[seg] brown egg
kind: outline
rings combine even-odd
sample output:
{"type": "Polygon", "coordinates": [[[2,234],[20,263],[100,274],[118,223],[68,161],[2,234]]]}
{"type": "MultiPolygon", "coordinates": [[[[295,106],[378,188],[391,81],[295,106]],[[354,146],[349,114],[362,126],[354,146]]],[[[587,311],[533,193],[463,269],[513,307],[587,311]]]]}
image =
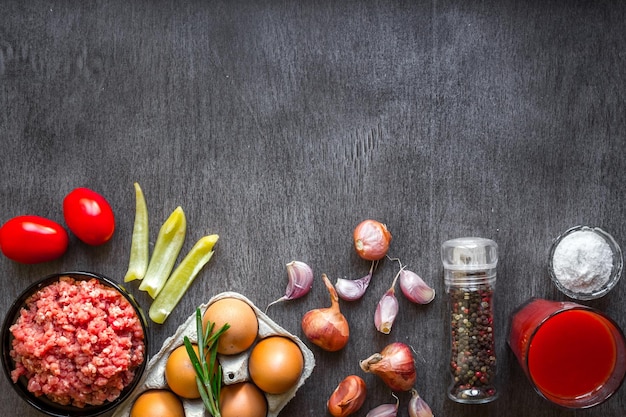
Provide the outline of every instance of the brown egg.
{"type": "Polygon", "coordinates": [[[203,316],[203,326],[206,330],[207,320],[215,324],[214,331],[219,330],[224,324],[228,323],[231,327],[218,339],[218,353],[228,355],[238,354],[246,350],[253,344],[256,339],[258,331],[258,320],[254,311],[250,305],[244,301],[234,297],[230,297],[217,300],[208,306],[203,316]]]}
{"type": "MultiPolygon", "coordinates": [[[[201,397],[197,386],[196,377],[196,373],[188,354],[185,346],[181,345],[172,351],[167,360],[165,370],[165,377],[169,387],[176,394],[184,398],[193,399],[201,397]]],[[[194,345],[194,350],[198,356],[198,346],[194,345]]]]}
{"type": "Polygon", "coordinates": [[[292,340],[286,337],[278,336],[272,336],[259,341],[252,350],[249,359],[249,373],[252,380],[259,388],[265,392],[273,394],[281,394],[287,391],[297,383],[302,373],[304,364],[304,359],[301,351],[298,345],[292,340]]]}
{"type": "Polygon", "coordinates": [[[260,389],[250,382],[242,382],[236,384],[224,386],[221,390],[220,397],[220,410],[222,417],[265,417],[267,413],[267,401],[260,389]]]}
{"type": "Polygon", "coordinates": [[[150,390],[141,394],[135,401],[131,409],[130,417],[185,417],[184,409],[181,401],[173,392],[166,390],[150,390]]]}

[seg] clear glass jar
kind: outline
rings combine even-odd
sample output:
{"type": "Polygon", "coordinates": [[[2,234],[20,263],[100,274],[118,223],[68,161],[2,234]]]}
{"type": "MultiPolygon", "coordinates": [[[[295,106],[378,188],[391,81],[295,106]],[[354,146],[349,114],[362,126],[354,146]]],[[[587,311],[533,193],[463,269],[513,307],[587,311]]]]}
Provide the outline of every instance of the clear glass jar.
{"type": "Polygon", "coordinates": [[[465,237],[446,241],[442,244],[441,253],[444,270],[444,277],[449,306],[450,332],[450,369],[452,381],[448,390],[448,398],[460,403],[476,404],[489,402],[497,398],[498,392],[496,386],[496,350],[494,328],[494,297],[496,278],[496,267],[498,258],[497,245],[493,240],[474,237],[465,237]]]}
{"type": "Polygon", "coordinates": [[[591,300],[599,298],[607,294],[619,281],[623,267],[623,257],[621,249],[617,242],[609,233],[598,227],[592,227],[580,225],[569,229],[555,239],[550,249],[548,267],[551,280],[561,292],[571,298],[579,300],[591,300]],[[607,263],[607,253],[610,258],[607,263]]]}

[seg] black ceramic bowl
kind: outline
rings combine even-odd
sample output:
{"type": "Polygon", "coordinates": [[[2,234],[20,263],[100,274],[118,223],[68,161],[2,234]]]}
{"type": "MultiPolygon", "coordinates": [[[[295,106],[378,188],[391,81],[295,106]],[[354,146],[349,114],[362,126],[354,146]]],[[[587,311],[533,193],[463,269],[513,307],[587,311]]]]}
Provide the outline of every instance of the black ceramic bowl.
{"type": "Polygon", "coordinates": [[[67,272],[50,275],[33,284],[24,291],[11,306],[4,320],[2,328],[2,363],[5,374],[16,392],[30,405],[41,412],[53,417],[93,417],[108,412],[123,402],[133,390],[141,379],[148,360],[148,344],[147,323],[143,314],[133,297],[121,287],[102,275],[89,272],[67,272]],[[25,376],[21,376],[16,383],[12,382],[11,373],[17,365],[10,354],[14,337],[10,330],[11,326],[16,322],[22,309],[30,296],[45,287],[59,281],[60,277],[69,276],[75,280],[89,280],[94,278],[102,284],[115,290],[130,302],[141,324],[144,337],[144,359],[135,369],[134,379],[126,386],[115,400],[107,401],[100,405],[87,405],[83,407],[78,407],[70,405],[62,405],[51,400],[44,395],[36,396],[27,389],[27,380],[25,376]]]}

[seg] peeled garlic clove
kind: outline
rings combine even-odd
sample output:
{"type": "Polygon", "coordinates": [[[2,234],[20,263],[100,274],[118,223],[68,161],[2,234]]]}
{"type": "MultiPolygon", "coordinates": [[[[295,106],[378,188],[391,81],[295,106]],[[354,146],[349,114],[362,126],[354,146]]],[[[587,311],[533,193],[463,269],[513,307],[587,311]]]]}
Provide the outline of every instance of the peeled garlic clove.
{"type": "Polygon", "coordinates": [[[396,399],[396,404],[383,404],[378,406],[371,410],[367,413],[366,417],[396,417],[399,405],[399,399],[394,395],[396,399]]]}
{"type": "Polygon", "coordinates": [[[384,334],[389,334],[399,310],[399,304],[397,299],[395,296],[395,289],[392,287],[382,296],[378,303],[375,313],[374,320],[376,328],[378,331],[384,334]]]}
{"type": "Polygon", "coordinates": [[[350,375],[341,381],[331,395],[327,403],[328,410],[333,417],[344,417],[354,413],[360,409],[364,403],[366,398],[366,385],[363,379],[356,375],[350,375]]]}
{"type": "Polygon", "coordinates": [[[411,417],[433,417],[433,413],[428,405],[419,395],[415,389],[411,389],[412,398],[410,399],[408,407],[409,415],[411,417]]]}
{"type": "Polygon", "coordinates": [[[359,362],[361,368],[364,372],[373,373],[382,379],[385,384],[394,391],[409,391],[413,386],[416,380],[416,376],[415,361],[410,347],[402,342],[393,342],[385,347],[380,353],[376,353],[359,362]]]}
{"type": "Polygon", "coordinates": [[[300,261],[292,261],[286,265],[288,277],[288,284],[284,296],[272,302],[266,307],[266,311],[272,305],[280,302],[299,298],[307,294],[310,290],[312,286],[314,277],[311,267],[305,263],[300,261]]]}
{"type": "Polygon", "coordinates": [[[401,291],[406,297],[406,298],[415,303],[422,304],[429,304],[435,297],[435,290],[426,284],[420,276],[413,272],[403,268],[400,272],[399,278],[401,291]]]}

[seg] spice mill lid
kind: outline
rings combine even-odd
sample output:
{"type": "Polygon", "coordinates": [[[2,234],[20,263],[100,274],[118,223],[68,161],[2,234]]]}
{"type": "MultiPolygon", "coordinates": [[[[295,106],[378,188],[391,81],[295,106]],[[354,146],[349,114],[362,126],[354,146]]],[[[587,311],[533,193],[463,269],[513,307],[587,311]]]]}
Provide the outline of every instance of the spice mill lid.
{"type": "Polygon", "coordinates": [[[446,270],[461,271],[474,271],[495,269],[498,261],[498,247],[495,241],[489,239],[477,237],[463,237],[446,241],[442,244],[441,253],[443,265],[446,270]]]}

